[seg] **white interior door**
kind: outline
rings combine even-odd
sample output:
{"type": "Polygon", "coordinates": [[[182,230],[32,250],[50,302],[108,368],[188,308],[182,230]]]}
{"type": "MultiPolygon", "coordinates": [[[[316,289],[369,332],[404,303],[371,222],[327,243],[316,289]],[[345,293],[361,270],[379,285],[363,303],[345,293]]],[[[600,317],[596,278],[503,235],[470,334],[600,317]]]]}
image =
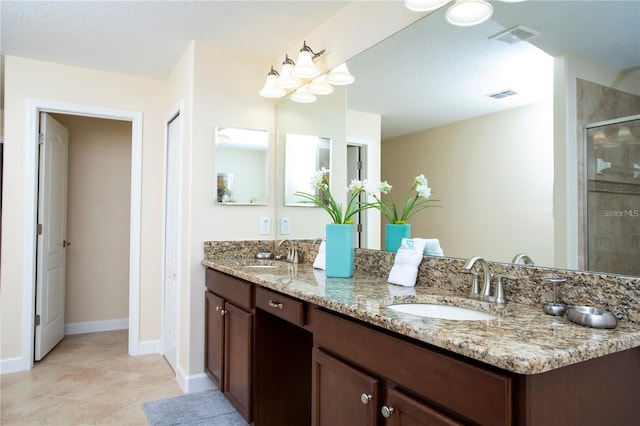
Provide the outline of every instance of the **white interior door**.
{"type": "Polygon", "coordinates": [[[167,133],[166,189],[165,200],[165,256],[164,279],[163,350],[164,356],[175,371],[177,359],[177,343],[180,267],[180,252],[179,248],[180,238],[180,179],[181,117],[178,113],[168,124],[167,133]]]}
{"type": "Polygon", "coordinates": [[[64,336],[66,247],[69,243],[65,241],[66,235],[67,181],[68,149],[68,130],[46,113],[42,113],[40,119],[39,181],[38,200],[38,228],[36,291],[36,318],[34,359],[39,362],[64,336]]]}

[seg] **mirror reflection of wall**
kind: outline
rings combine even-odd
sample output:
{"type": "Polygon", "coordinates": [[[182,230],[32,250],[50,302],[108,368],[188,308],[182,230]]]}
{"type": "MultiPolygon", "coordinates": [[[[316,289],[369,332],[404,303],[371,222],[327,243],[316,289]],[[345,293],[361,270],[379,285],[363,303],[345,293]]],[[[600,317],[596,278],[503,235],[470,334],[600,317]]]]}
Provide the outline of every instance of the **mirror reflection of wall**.
{"type": "MultiPolygon", "coordinates": [[[[330,151],[324,152],[329,154],[331,174],[330,182],[332,194],[341,202],[346,202],[346,108],[346,87],[337,85],[331,95],[319,96],[316,102],[307,104],[297,103],[285,97],[278,101],[278,146],[277,161],[278,167],[277,198],[277,218],[289,218],[289,233],[283,235],[278,228],[278,237],[290,239],[312,239],[324,237],[326,224],[331,221],[328,215],[322,208],[299,208],[299,196],[289,202],[285,200],[286,172],[290,163],[306,161],[298,155],[286,155],[288,134],[305,135],[320,135],[330,142],[330,151]]],[[[312,168],[295,183],[301,187],[303,192],[310,192],[309,184],[316,169],[312,168]]]]}
{"type": "Polygon", "coordinates": [[[268,173],[268,147],[269,135],[267,131],[259,130],[218,127],[216,134],[216,153],[215,160],[216,180],[214,184],[214,197],[215,203],[223,205],[268,205],[267,179],[268,173]]]}
{"type": "Polygon", "coordinates": [[[315,172],[323,168],[330,170],[330,163],[331,141],[329,138],[314,136],[287,133],[285,137],[285,205],[290,206],[314,206],[308,203],[303,203],[304,199],[295,195],[296,192],[317,193],[317,188],[315,189],[310,186],[311,179],[315,172]]]}

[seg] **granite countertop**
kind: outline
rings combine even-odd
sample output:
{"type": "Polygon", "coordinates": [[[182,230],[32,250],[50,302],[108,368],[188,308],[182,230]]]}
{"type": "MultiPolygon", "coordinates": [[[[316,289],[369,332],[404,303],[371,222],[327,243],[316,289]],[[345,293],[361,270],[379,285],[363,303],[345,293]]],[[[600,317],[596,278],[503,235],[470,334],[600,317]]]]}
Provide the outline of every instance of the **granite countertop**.
{"type": "Polygon", "coordinates": [[[330,310],[508,371],[521,374],[537,374],[597,357],[640,346],[640,325],[626,321],[620,321],[615,329],[603,330],[590,328],[572,323],[564,317],[548,316],[539,308],[512,302],[502,306],[467,298],[462,294],[422,286],[404,287],[388,284],[385,277],[357,273],[351,278],[326,278],[324,271],[314,269],[308,264],[295,265],[282,262],[233,259],[204,260],[203,265],[330,310]],[[386,307],[392,303],[417,302],[452,304],[492,313],[499,318],[493,320],[461,321],[426,318],[398,312],[386,307]]]}

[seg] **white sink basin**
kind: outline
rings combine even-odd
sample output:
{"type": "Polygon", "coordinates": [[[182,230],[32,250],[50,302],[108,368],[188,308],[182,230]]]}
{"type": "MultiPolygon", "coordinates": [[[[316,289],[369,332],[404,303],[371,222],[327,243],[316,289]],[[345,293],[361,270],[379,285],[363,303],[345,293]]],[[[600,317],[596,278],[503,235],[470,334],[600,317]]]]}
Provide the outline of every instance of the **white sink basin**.
{"type": "Polygon", "coordinates": [[[486,320],[496,319],[496,316],[480,311],[448,305],[417,303],[412,304],[398,304],[386,306],[395,311],[426,317],[453,320],[469,321],[486,320]]]}

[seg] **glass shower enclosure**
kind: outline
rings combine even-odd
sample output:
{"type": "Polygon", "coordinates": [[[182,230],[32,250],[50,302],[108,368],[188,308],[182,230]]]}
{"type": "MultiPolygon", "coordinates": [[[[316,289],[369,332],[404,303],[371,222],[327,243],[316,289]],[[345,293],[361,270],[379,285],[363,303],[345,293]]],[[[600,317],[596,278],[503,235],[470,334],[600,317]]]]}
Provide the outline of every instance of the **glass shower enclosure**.
{"type": "Polygon", "coordinates": [[[587,125],[586,198],[586,265],[588,270],[640,276],[640,115],[626,117],[587,125]]]}

